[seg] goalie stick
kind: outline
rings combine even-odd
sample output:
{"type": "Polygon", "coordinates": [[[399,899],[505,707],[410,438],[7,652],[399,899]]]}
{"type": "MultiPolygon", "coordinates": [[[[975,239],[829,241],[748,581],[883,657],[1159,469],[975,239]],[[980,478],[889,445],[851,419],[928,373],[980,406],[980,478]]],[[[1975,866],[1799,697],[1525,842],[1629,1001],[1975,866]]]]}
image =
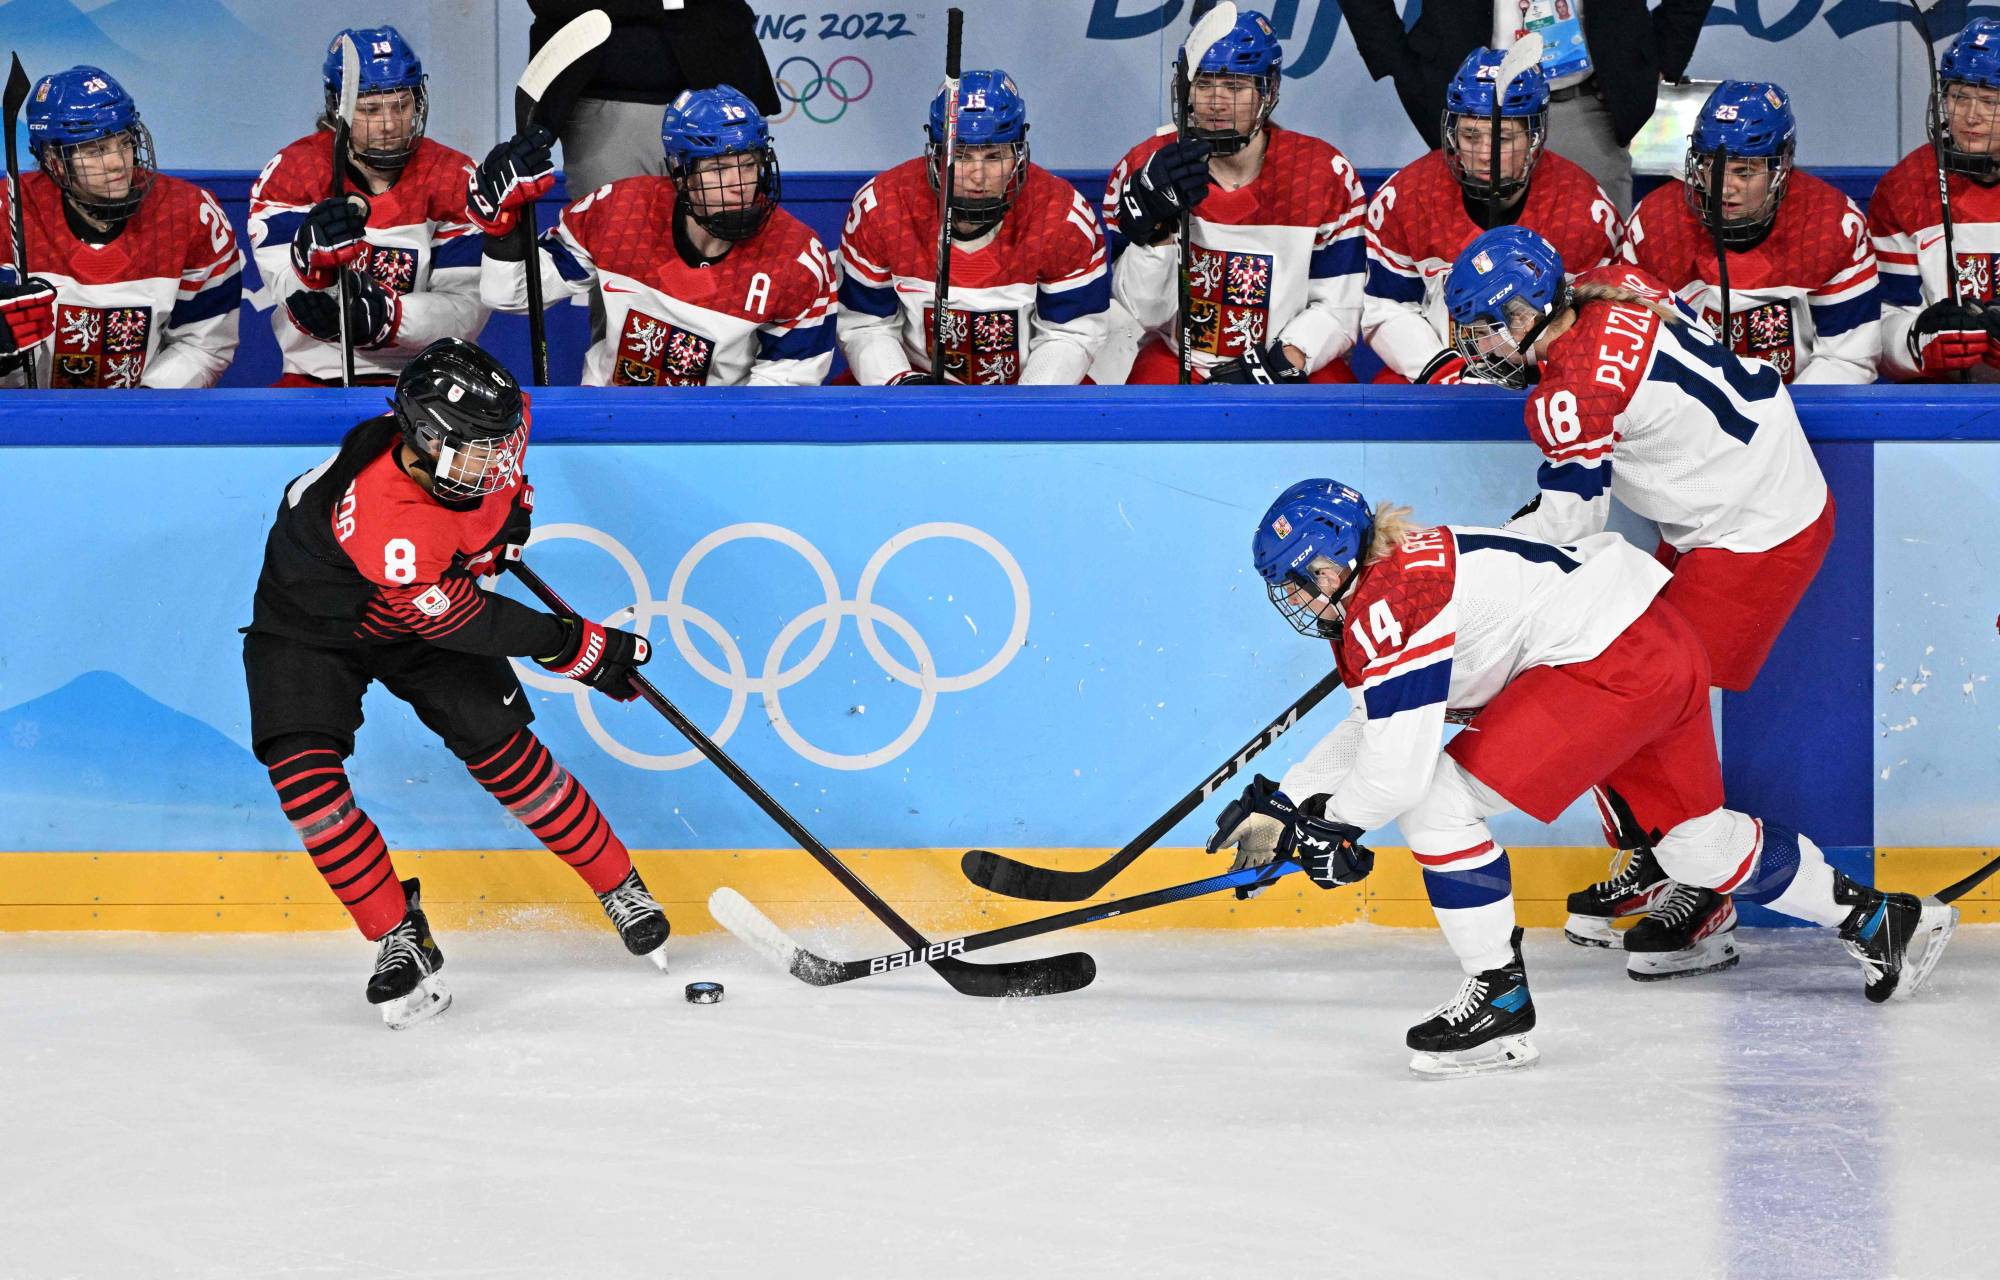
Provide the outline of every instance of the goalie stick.
{"type": "MultiPolygon", "coordinates": [[[[10,230],[13,262],[18,284],[25,285],[28,279],[27,257],[16,129],[21,112],[30,90],[30,83],[19,57],[14,53],[4,91],[4,102],[5,156],[11,226],[10,230]]],[[[37,389],[38,381],[34,350],[25,353],[25,385],[27,389],[37,389]]]]}
{"type": "MultiPolygon", "coordinates": [[[[588,78],[611,31],[611,21],[603,10],[592,9],[579,14],[550,37],[529,63],[517,83],[515,110],[517,135],[537,124],[555,130],[564,118],[577,88],[588,78]]],[[[535,204],[531,201],[522,206],[517,234],[525,238],[524,269],[530,334],[532,380],[535,386],[549,386],[548,352],[535,204]]]]}
{"type": "MultiPolygon", "coordinates": [[[[1209,48],[1234,28],[1237,18],[1236,6],[1229,0],[1220,0],[1193,28],[1180,50],[1175,66],[1175,85],[1177,137],[1182,143],[1190,140],[1192,133],[1192,77],[1209,48]]],[[[1191,358],[1189,353],[1191,316],[1190,250],[1191,240],[1191,209],[1183,199],[1179,216],[1178,239],[1178,332],[1177,336],[1178,382],[1184,386],[1191,382],[1191,358]]]]}
{"type": "Polygon", "coordinates": [[[1011,897],[1048,901],[1079,901],[1095,894],[1216,792],[1254,758],[1342,683],[1338,671],[1331,671],[1278,716],[1210,776],[1104,863],[1092,868],[1074,871],[1033,866],[984,849],[969,850],[962,859],[962,872],[975,885],[1011,897]]]}
{"type": "Polygon", "coordinates": [[[960,95],[963,12],[957,8],[947,9],[946,75],[941,90],[947,101],[944,119],[943,155],[938,174],[939,224],[931,331],[928,336],[931,374],[938,383],[944,383],[950,318],[948,307],[953,233],[952,204],[960,95]]]}
{"type": "MultiPolygon", "coordinates": [[[[339,38],[341,73],[341,85],[331,144],[331,200],[340,200],[346,195],[346,174],[350,156],[350,139],[359,96],[359,62],[358,51],[351,36],[344,34],[339,38]]],[[[354,346],[348,318],[350,295],[346,265],[340,265],[335,270],[336,297],[342,360],[342,387],[353,387],[355,378],[354,346]]]]}
{"type": "MultiPolygon", "coordinates": [[[[727,778],[910,948],[927,951],[934,946],[864,883],[642,675],[633,674],[632,687],[727,778]]],[[[948,983],[963,994],[986,997],[1054,994],[1086,987],[1095,977],[1095,961],[1086,953],[1078,952],[1030,960],[993,964],[974,964],[952,959],[943,951],[926,960],[948,983]]],[[[567,618],[582,616],[523,562],[512,560],[507,566],[549,609],[567,618]]]]}

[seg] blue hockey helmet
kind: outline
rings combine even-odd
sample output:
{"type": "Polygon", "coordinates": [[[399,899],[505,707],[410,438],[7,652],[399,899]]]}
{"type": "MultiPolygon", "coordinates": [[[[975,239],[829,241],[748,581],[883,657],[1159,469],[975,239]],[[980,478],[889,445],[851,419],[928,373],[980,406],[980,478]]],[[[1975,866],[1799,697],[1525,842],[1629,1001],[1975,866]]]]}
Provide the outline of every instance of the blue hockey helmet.
{"type": "Polygon", "coordinates": [[[1527,384],[1529,351],[1545,327],[1569,305],[1569,290],[1561,255],[1550,242],[1526,226],[1510,225],[1486,231],[1472,241],[1454,261],[1445,285],[1444,298],[1453,327],[1453,345],[1467,361],[1469,371],[1479,378],[1518,388],[1527,384]],[[1526,310],[1536,317],[1528,330],[1517,339],[1512,332],[1512,321],[1526,310]]]}
{"type": "Polygon", "coordinates": [[[1337,639],[1343,614],[1342,599],[1351,587],[1373,540],[1374,520],[1367,502],[1358,491],[1333,479],[1313,478],[1294,484],[1279,495],[1261,519],[1252,540],[1253,561],[1275,608],[1301,634],[1337,639]],[[1329,593],[1317,577],[1322,559],[1346,573],[1342,583],[1329,593]]]}
{"type": "Polygon", "coordinates": [[[352,38],[359,58],[358,98],[410,91],[414,110],[408,122],[383,122],[379,127],[358,122],[349,143],[353,156],[372,168],[393,175],[405,168],[427,126],[427,78],[420,58],[395,27],[349,28],[335,34],[322,67],[325,109],[321,127],[332,128],[341,92],[341,36],[352,38]]]}
{"type": "Polygon", "coordinates": [[[1467,195],[1475,199],[1509,202],[1525,190],[1546,142],[1550,95],[1546,77],[1538,65],[1527,66],[1510,82],[1498,105],[1502,120],[1517,119],[1526,121],[1527,151],[1519,176],[1496,180],[1492,175],[1477,178],[1466,169],[1468,153],[1484,168],[1492,168],[1490,138],[1468,147],[1458,134],[1459,119],[1469,117],[1490,123],[1495,103],[1495,81],[1506,55],[1498,49],[1480,48],[1467,55],[1447,87],[1441,131],[1446,164],[1467,195]]]}
{"type": "MultiPolygon", "coordinates": [[[[1230,29],[1208,46],[1190,69],[1191,80],[1198,83],[1210,79],[1239,78],[1255,81],[1259,95],[1256,115],[1246,131],[1232,127],[1202,127],[1193,120],[1192,103],[1176,104],[1176,123],[1184,136],[1209,142],[1215,154],[1230,154],[1244,149],[1265,126],[1278,100],[1283,64],[1282,48],[1269,19],[1258,11],[1242,9],[1230,29]]],[[[1181,59],[1186,62],[1193,53],[1183,41],[1181,59]]]]}
{"type": "Polygon", "coordinates": [[[1948,47],[1938,65],[1938,89],[1945,97],[1941,102],[1934,93],[1929,112],[1930,133],[1939,146],[1947,169],[1989,184],[2000,178],[2000,112],[1975,104],[1963,90],[1954,93],[1955,86],[2000,91],[2000,19],[1982,18],[1970,21],[1948,47]],[[1958,112],[1983,119],[1985,136],[1975,151],[1972,138],[1955,137],[1950,118],[1954,102],[1959,102],[1958,112]]]}
{"type": "Polygon", "coordinates": [[[1719,231],[1725,245],[1749,247],[1760,241],[1770,229],[1792,171],[1796,140],[1796,122],[1787,93],[1775,83],[1724,80],[1704,102],[1689,138],[1684,191],[1689,207],[1706,227],[1719,231]],[[1727,181],[1719,199],[1713,185],[1716,160],[1725,155],[1728,161],[1761,161],[1770,177],[1763,201],[1733,215],[1720,202],[1727,199],[1727,181]]]}
{"type": "Polygon", "coordinates": [[[42,77],[30,92],[26,112],[29,147],[43,169],[78,209],[102,221],[122,222],[138,209],[158,173],[151,136],[132,97],[106,72],[94,66],[80,65],[42,77]],[[132,146],[126,164],[97,154],[99,147],[78,156],[78,149],[113,137],[129,137],[132,146]]]}
{"type": "MultiPolygon", "coordinates": [[[[952,195],[954,235],[962,239],[978,238],[1000,222],[1026,182],[1028,153],[1026,104],[1011,76],[1002,69],[964,71],[960,81],[955,143],[959,146],[1011,145],[1014,150],[1014,165],[1001,193],[977,196],[952,195]]],[[[926,126],[926,155],[931,188],[936,191],[944,165],[945,91],[941,89],[932,101],[926,126]]]]}
{"type": "Polygon", "coordinates": [[[664,109],[661,134],[667,172],[680,190],[682,207],[694,221],[711,234],[728,241],[748,240],[762,228],[778,202],[782,182],[768,124],[750,100],[734,87],[726,86],[684,91],[664,109]],[[737,165],[713,163],[737,154],[755,159],[754,173],[737,165]]]}

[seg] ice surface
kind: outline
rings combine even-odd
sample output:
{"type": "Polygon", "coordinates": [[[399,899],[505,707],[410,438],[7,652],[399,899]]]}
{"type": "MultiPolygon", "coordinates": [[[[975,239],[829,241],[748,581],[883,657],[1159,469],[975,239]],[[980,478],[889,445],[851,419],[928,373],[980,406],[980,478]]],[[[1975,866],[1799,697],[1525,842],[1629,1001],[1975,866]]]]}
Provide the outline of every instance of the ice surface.
{"type": "Polygon", "coordinates": [[[1091,990],[1038,1002],[969,1000],[921,970],[814,990],[716,934],[674,941],[671,977],[623,954],[610,932],[443,935],[456,1004],[439,1020],[389,1033],[361,997],[373,950],[354,936],[0,935],[0,1276],[43,1278],[951,1276],[1975,1277],[2000,1271],[1985,1225],[2000,1184],[2000,1108],[1993,1101],[2000,930],[1962,928],[1926,991],[1906,1005],[1866,1005],[1857,966],[1825,931],[1748,934],[1743,966],[1723,976],[1644,986],[1625,979],[1618,957],[1531,932],[1527,947],[1543,1061],[1532,1071],[1428,1084],[1407,1075],[1402,1032],[1454,989],[1458,974],[1437,934],[1356,927],[1254,934],[1069,934],[1097,953],[1103,974],[1091,990]],[[720,1006],[688,1006],[681,987],[698,978],[728,985],[720,1006]]]}

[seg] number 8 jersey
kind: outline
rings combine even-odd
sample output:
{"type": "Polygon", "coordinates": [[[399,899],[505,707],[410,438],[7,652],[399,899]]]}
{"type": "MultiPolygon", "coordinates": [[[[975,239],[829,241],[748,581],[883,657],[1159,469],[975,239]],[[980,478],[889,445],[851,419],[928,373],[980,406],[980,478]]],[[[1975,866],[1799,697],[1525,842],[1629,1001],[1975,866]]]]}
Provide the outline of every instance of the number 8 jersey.
{"type": "Polygon", "coordinates": [[[1737,552],[1769,551],[1813,524],[1827,505],[1828,489],[1779,373],[1766,364],[1744,361],[1726,351],[1690,317],[1671,319],[1645,303],[1593,296],[1594,286],[1630,292],[1662,304],[1669,295],[1656,279],[1631,268],[1602,268],[1578,276],[1574,323],[1551,346],[1540,362],[1541,379],[1525,410],[1528,433],[1547,458],[1539,470],[1540,499],[1506,527],[1562,545],[1604,529],[1611,496],[1659,526],[1662,539],[1679,552],[1708,547],[1737,552]]]}

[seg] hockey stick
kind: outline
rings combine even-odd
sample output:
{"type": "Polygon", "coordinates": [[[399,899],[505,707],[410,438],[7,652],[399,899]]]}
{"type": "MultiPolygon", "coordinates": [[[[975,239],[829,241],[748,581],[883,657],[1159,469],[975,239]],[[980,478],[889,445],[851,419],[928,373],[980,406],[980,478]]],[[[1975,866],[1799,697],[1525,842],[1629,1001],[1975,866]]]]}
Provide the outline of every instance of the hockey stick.
{"type": "Polygon", "coordinates": [[[1946,262],[1945,276],[1951,302],[1956,305],[1962,301],[1957,262],[1954,250],[1954,233],[1948,173],[1944,157],[1945,107],[1933,37],[1925,11],[1913,0],[1910,7],[1924,45],[1931,92],[1930,123],[1941,210],[1941,226],[1946,262]]]}
{"type": "MultiPolygon", "coordinates": [[[[30,81],[16,52],[13,56],[4,92],[4,105],[5,151],[13,258],[18,284],[25,286],[28,279],[24,218],[21,196],[21,178],[16,131],[18,121],[30,89],[30,81]]],[[[38,377],[34,350],[24,352],[26,387],[31,390],[38,387],[38,377]]]]}
{"type": "MultiPolygon", "coordinates": [[[[1189,141],[1192,133],[1192,76],[1210,47],[1230,31],[1236,23],[1237,13],[1233,0],[1220,0],[1194,27],[1182,45],[1175,64],[1175,82],[1177,141],[1189,141]]],[[[1177,339],[1178,383],[1184,387],[1191,382],[1191,359],[1189,350],[1191,317],[1191,209],[1183,200],[1179,215],[1178,238],[1178,330],[1177,339]]]]}
{"type": "Polygon", "coordinates": [[[957,938],[859,960],[843,961],[822,957],[799,945],[738,891],[725,886],[715,890],[707,903],[712,916],[739,939],[771,958],[801,980],[815,986],[829,986],[929,962],[936,957],[959,955],[1230,889],[1261,888],[1301,868],[1296,861],[1286,860],[1245,868],[1178,885],[957,938]]]}
{"type": "Polygon", "coordinates": [[[1092,868],[1073,871],[1034,866],[982,849],[969,850],[962,859],[962,871],[973,884],[1006,896],[1045,901],[1078,901],[1092,896],[1162,838],[1342,683],[1337,670],[1330,672],[1281,713],[1223,765],[1104,863],[1092,868]]]}
{"type": "Polygon", "coordinates": [[[1722,231],[1724,212],[1722,191],[1728,158],[1727,144],[1719,145],[1711,161],[1708,206],[1713,246],[1717,255],[1721,313],[1720,341],[1725,350],[1733,354],[1735,350],[1731,329],[1731,304],[1726,243],[1722,231]]]}
{"type": "Polygon", "coordinates": [[[1529,67],[1540,63],[1544,46],[1543,37],[1537,32],[1530,32],[1515,42],[1504,56],[1495,73],[1491,118],[1488,217],[1487,230],[1499,225],[1501,211],[1499,191],[1501,158],[1502,102],[1513,81],[1529,67]]]}
{"type": "Polygon", "coordinates": [[[1939,903],[1948,904],[1953,902],[1969,893],[2000,869],[2000,856],[1996,856],[1970,874],[1929,896],[1939,903]]]}
{"type": "MultiPolygon", "coordinates": [[[[579,14],[548,39],[527,66],[517,83],[515,117],[517,135],[538,123],[554,131],[565,116],[577,89],[589,76],[612,29],[609,17],[601,10],[592,9],[579,14]],[[560,78],[561,92],[552,92],[560,78]]],[[[522,207],[517,232],[526,242],[523,263],[530,333],[532,382],[536,386],[549,386],[548,352],[536,211],[532,201],[522,207]]]]}
{"type": "Polygon", "coordinates": [[[945,95],[947,108],[944,118],[943,156],[938,179],[939,226],[931,331],[928,336],[931,373],[939,383],[943,383],[950,321],[948,306],[953,231],[951,210],[954,181],[960,87],[963,14],[957,7],[947,10],[946,72],[941,91],[945,95]]]}
{"type": "MultiPolygon", "coordinates": [[[[359,62],[358,51],[351,36],[343,34],[339,40],[341,64],[341,86],[332,140],[331,164],[332,168],[330,199],[337,200],[344,198],[352,126],[357,110],[359,83],[359,62]]],[[[352,387],[355,379],[354,347],[348,321],[349,290],[345,265],[336,268],[336,293],[340,340],[342,351],[342,387],[352,387]]]]}
{"type": "MultiPolygon", "coordinates": [[[[864,883],[642,675],[633,674],[632,687],[727,778],[910,948],[927,952],[933,945],[864,883]]],[[[948,983],[963,994],[978,996],[1024,996],[1060,993],[1086,987],[1095,977],[1095,961],[1083,952],[1031,960],[993,964],[971,964],[951,959],[942,952],[926,960],[948,983]]],[[[582,616],[531,569],[517,559],[507,566],[551,610],[570,619],[582,616]]]]}

